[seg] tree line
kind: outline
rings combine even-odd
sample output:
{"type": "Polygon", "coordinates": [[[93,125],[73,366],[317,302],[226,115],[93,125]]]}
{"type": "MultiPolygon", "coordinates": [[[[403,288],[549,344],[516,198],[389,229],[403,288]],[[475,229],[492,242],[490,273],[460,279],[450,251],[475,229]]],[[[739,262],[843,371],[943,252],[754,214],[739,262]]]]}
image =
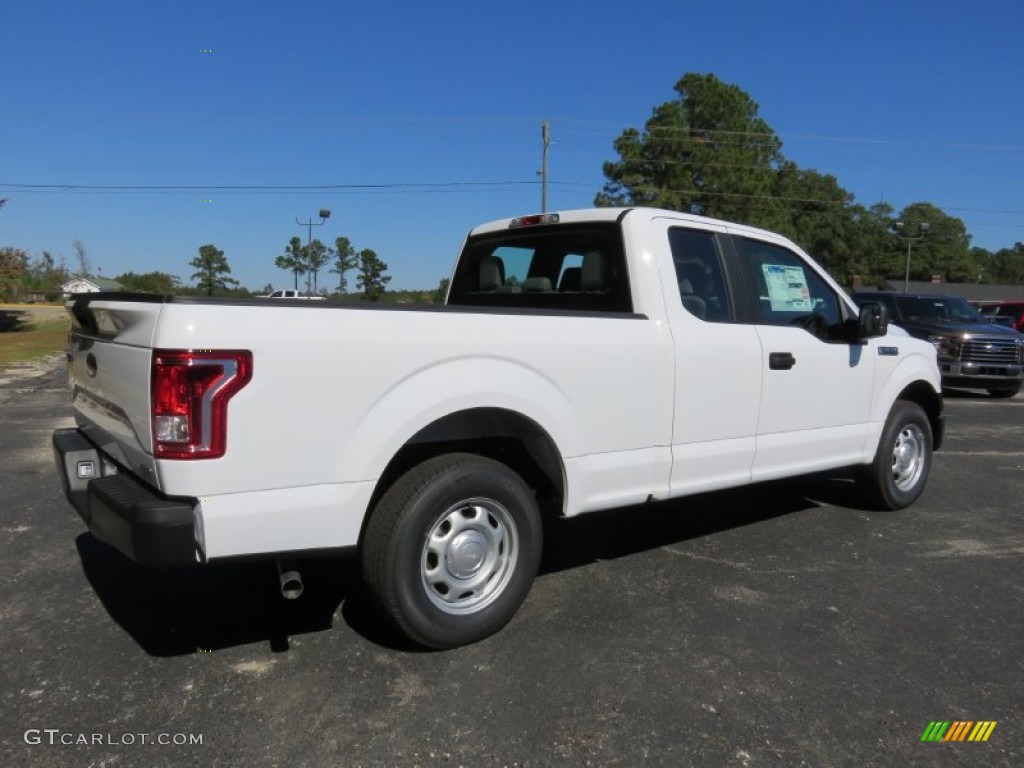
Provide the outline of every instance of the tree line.
{"type": "MultiPolygon", "coordinates": [[[[300,237],[291,237],[282,254],[275,258],[275,266],[292,274],[294,290],[299,290],[299,278],[305,276],[306,295],[319,295],[338,301],[385,301],[397,303],[438,303],[444,300],[448,279],[441,280],[437,289],[389,291],[386,287],[392,278],[386,274],[388,266],[373,249],[365,248],[356,252],[348,237],[338,236],[333,247],[325,246],[319,239],[302,246],[300,237]],[[319,287],[319,273],[329,266],[329,272],[338,275],[336,288],[319,287]],[[346,275],[354,275],[357,292],[349,292],[350,282],[346,275]]],[[[191,276],[194,286],[183,286],[177,276],[157,271],[139,274],[128,272],[114,278],[128,290],[169,295],[198,293],[209,296],[244,298],[269,294],[275,290],[270,283],[258,292],[250,291],[231,277],[231,268],[224,251],[210,243],[200,247],[189,265],[196,270],[191,276]]]]}
{"type": "Polygon", "coordinates": [[[385,274],[389,266],[372,249],[364,248],[357,253],[348,237],[340,236],[335,239],[334,247],[327,246],[317,238],[303,246],[299,237],[292,237],[281,255],[275,258],[275,264],[278,268],[292,273],[294,289],[299,290],[299,277],[306,275],[306,295],[330,295],[330,292],[318,290],[318,275],[326,267],[330,266],[329,272],[339,276],[335,296],[342,297],[348,293],[349,283],[346,274],[355,273],[358,290],[367,301],[379,301],[385,294],[387,285],[391,280],[391,276],[385,274]]]}
{"type": "MultiPolygon", "coordinates": [[[[388,266],[372,249],[366,248],[356,252],[347,237],[338,237],[332,249],[316,239],[304,247],[298,237],[293,237],[274,264],[280,268],[292,273],[295,289],[299,289],[299,278],[305,274],[307,295],[319,295],[338,300],[387,301],[405,303],[434,303],[443,299],[446,280],[437,289],[393,291],[385,289],[392,277],[386,274],[388,266]],[[339,275],[333,290],[318,287],[318,275],[329,265],[330,272],[339,275]],[[349,292],[350,276],[354,276],[357,292],[349,292]]],[[[163,271],[125,272],[112,278],[127,291],[171,295],[199,295],[244,298],[269,294],[275,289],[270,283],[257,293],[243,286],[231,276],[232,270],[224,251],[211,244],[204,244],[187,264],[195,270],[191,275],[192,285],[183,285],[179,276],[163,271]]],[[[76,253],[78,270],[72,272],[62,257],[58,263],[47,250],[32,261],[25,250],[10,247],[0,248],[0,301],[8,302],[23,299],[56,301],[62,296],[62,286],[75,276],[92,278],[88,256],[84,246],[77,239],[73,244],[76,253]]]]}
{"type": "MultiPolygon", "coordinates": [[[[317,239],[303,245],[297,236],[290,239],[282,254],[275,258],[275,266],[292,274],[294,290],[299,291],[299,278],[305,276],[305,292],[307,296],[321,295],[327,297],[344,298],[348,295],[349,281],[345,275],[355,273],[359,298],[369,301],[379,301],[387,293],[386,288],[392,277],[386,274],[388,266],[372,249],[366,248],[357,253],[346,236],[336,237],[334,248],[317,239]],[[339,275],[335,292],[319,287],[319,274],[329,266],[329,272],[339,275]]],[[[199,254],[188,263],[197,271],[191,275],[198,290],[210,296],[240,291],[238,282],[230,277],[231,269],[224,252],[210,243],[199,248],[199,254]]],[[[274,291],[272,284],[264,287],[264,295],[274,291]]]]}
{"type": "Polygon", "coordinates": [[[939,279],[944,282],[1024,284],[1024,246],[1020,243],[993,252],[972,246],[964,222],[928,202],[915,202],[898,211],[884,201],[864,207],[831,175],[800,167],[782,154],[782,141],[759,113],[759,105],[738,86],[723,82],[712,74],[687,73],[675,84],[676,98],[656,107],[642,129],[626,128],[613,143],[619,159],[604,163],[605,185],[594,201],[597,206],[642,205],[682,211],[753,225],[784,234],[807,250],[843,284],[851,285],[856,275],[866,284],[903,278],[909,245],[911,249],[910,276],[913,280],[939,279]]]}
{"type": "Polygon", "coordinates": [[[44,251],[32,261],[25,250],[12,247],[2,247],[0,251],[0,302],[12,302],[29,295],[46,299],[60,297],[61,287],[69,278],[69,272],[63,259],[57,262],[49,252],[44,251]]]}
{"type": "MultiPolygon", "coordinates": [[[[63,255],[55,259],[51,253],[45,250],[32,260],[26,250],[13,247],[0,247],[0,301],[11,302],[27,297],[46,300],[57,300],[62,294],[62,285],[68,281],[72,274],[63,255]]],[[[81,240],[75,239],[71,243],[79,274],[89,274],[91,265],[87,250],[81,240]]]]}

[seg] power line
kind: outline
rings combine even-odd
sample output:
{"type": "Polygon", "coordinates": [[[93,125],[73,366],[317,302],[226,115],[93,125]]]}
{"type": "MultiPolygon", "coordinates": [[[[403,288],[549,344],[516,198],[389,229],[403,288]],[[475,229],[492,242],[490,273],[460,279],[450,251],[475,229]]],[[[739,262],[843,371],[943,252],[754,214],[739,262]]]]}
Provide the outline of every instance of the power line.
{"type": "MultiPolygon", "coordinates": [[[[415,182],[293,185],[125,185],[0,183],[0,187],[7,195],[11,192],[36,193],[112,193],[145,192],[169,193],[180,192],[308,193],[328,191],[343,192],[448,192],[462,189],[522,187],[537,186],[542,182],[533,180],[415,182]]],[[[766,194],[752,194],[707,190],[700,191],[646,186],[624,187],[626,191],[654,191],[697,195],[706,197],[750,199],[786,203],[870,207],[849,199],[800,197],[766,194]]],[[[938,205],[934,206],[945,212],[981,213],[1016,216],[1024,215],[1024,210],[938,205]]],[[[595,190],[594,182],[548,180],[549,186],[595,190]]],[[[963,222],[986,226],[1024,226],[1012,223],[976,222],[963,222]]],[[[910,205],[889,202],[896,207],[910,205]]]]}
{"type": "MultiPolygon", "coordinates": [[[[649,128],[645,125],[642,129],[632,126],[618,129],[620,133],[632,129],[642,135],[646,132],[649,138],[659,139],[650,135],[651,130],[663,133],[678,133],[682,135],[716,135],[740,137],[746,136],[767,138],[772,137],[784,140],[805,140],[846,143],[894,145],[927,146],[940,148],[1024,152],[1024,146],[960,142],[923,142],[918,139],[899,139],[819,134],[807,134],[766,131],[739,131],[720,129],[705,129],[688,126],[653,126],[649,128]]],[[[591,121],[566,118],[558,122],[565,124],[580,123],[612,127],[619,124],[603,121],[591,121]]],[[[581,131],[565,128],[560,130],[564,134],[595,135],[605,135],[604,133],[581,131]]]]}
{"type": "Polygon", "coordinates": [[[70,191],[84,190],[97,191],[213,191],[236,190],[285,191],[314,191],[377,189],[427,189],[440,188],[523,185],[535,185],[536,181],[511,181],[475,182],[466,181],[456,182],[332,184],[308,185],[106,185],[84,184],[46,184],[0,183],[0,188],[19,190],[47,190],[70,191]]]}
{"type": "MultiPolygon", "coordinates": [[[[694,128],[688,125],[674,126],[655,125],[639,127],[618,122],[565,116],[549,119],[553,123],[558,123],[561,134],[608,136],[605,130],[585,131],[571,126],[591,126],[620,133],[632,129],[641,134],[653,132],[689,135],[776,138],[786,141],[792,140],[863,144],[945,148],[1024,153],[1024,146],[960,141],[922,141],[918,138],[902,139],[879,137],[760,131],[694,128]]],[[[498,115],[493,117],[380,115],[374,116],[357,116],[325,113],[312,116],[318,124],[326,123],[359,126],[393,126],[419,128],[427,126],[449,127],[453,126],[533,126],[542,118],[535,116],[498,115]]],[[[66,120],[99,119],[123,123],[128,120],[165,122],[186,119],[180,113],[154,112],[36,112],[15,110],[5,113],[6,121],[39,119],[66,120]]],[[[217,121],[236,120],[265,124],[269,122],[290,124],[290,119],[274,113],[258,113],[225,112],[207,115],[217,121]]]]}

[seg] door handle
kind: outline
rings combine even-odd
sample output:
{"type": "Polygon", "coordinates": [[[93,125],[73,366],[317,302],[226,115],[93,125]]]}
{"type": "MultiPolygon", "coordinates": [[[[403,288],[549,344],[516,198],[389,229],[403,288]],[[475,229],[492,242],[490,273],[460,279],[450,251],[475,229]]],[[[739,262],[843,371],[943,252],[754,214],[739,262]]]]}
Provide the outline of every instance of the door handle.
{"type": "Polygon", "coordinates": [[[771,352],[769,355],[769,368],[772,370],[788,370],[794,367],[796,363],[795,357],[790,352],[771,352]]]}

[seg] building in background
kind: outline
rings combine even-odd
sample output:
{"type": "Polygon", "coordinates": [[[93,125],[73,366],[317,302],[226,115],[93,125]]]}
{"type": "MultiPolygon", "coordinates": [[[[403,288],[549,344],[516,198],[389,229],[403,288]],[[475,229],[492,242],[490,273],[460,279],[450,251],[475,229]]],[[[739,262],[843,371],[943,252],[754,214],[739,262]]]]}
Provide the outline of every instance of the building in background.
{"type": "Polygon", "coordinates": [[[125,291],[124,286],[115,280],[107,278],[88,276],[75,276],[61,285],[65,297],[77,293],[88,293],[106,291],[125,291]]]}

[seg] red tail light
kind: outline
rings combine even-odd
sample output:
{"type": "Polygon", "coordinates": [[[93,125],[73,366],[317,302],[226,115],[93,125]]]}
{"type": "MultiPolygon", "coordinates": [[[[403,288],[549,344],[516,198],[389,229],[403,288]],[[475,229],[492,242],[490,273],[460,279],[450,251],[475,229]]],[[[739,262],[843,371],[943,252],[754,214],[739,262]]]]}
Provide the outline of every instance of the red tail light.
{"type": "Polygon", "coordinates": [[[201,459],[222,457],[226,451],[227,407],[229,399],[250,381],[252,374],[252,355],[250,351],[227,350],[152,350],[151,401],[154,457],[168,459],[201,459]]]}

